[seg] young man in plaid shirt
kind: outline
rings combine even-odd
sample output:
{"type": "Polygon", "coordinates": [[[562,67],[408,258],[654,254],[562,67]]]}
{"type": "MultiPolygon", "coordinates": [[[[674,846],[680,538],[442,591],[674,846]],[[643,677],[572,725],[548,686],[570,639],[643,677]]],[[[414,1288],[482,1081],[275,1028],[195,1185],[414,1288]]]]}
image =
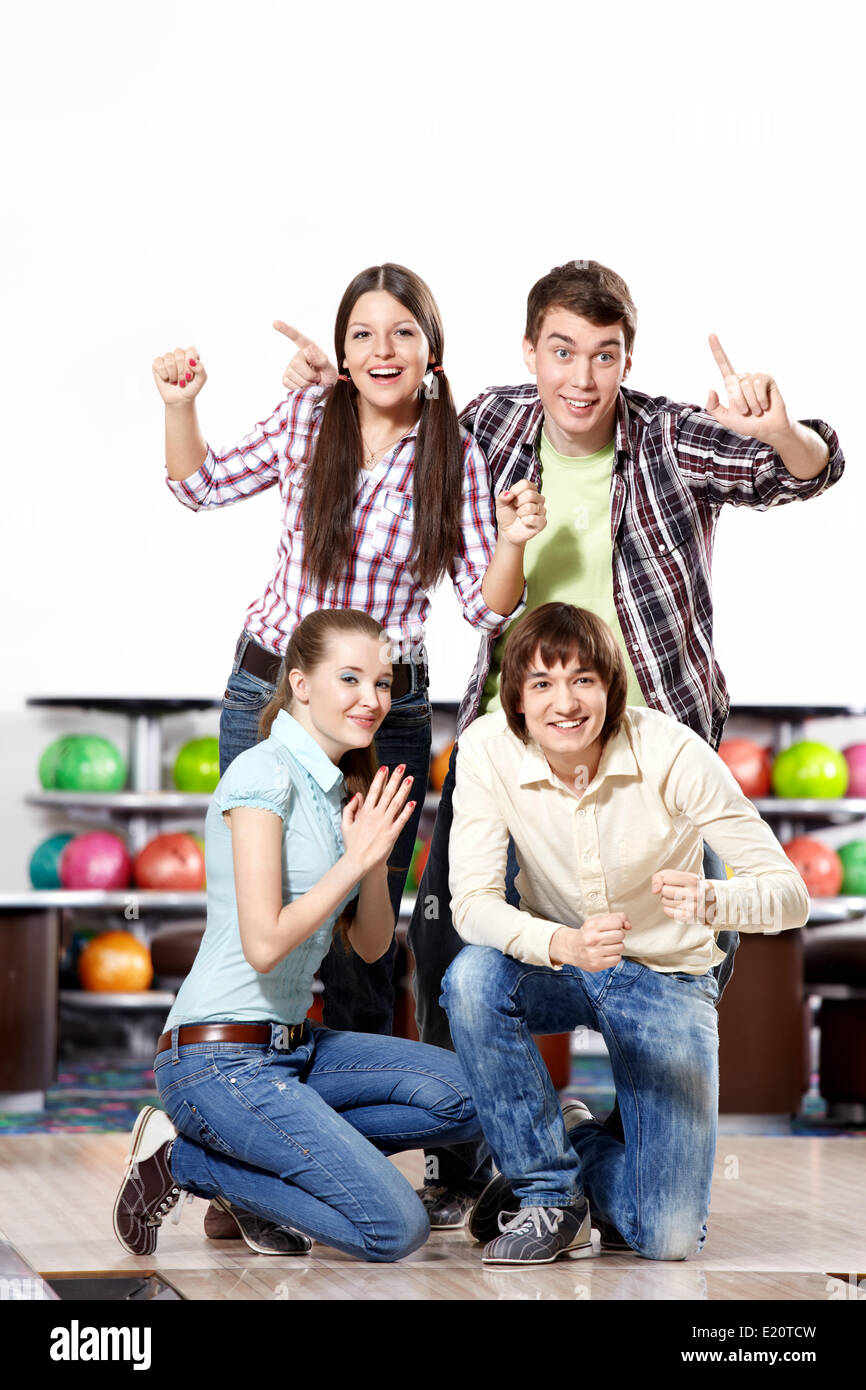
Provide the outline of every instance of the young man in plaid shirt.
{"type": "MultiPolygon", "coordinates": [[[[711,563],[715,525],[724,503],[762,509],[818,495],[840,478],[845,463],[834,431],[821,420],[791,421],[777,383],[767,374],[737,374],[716,337],[709,340],[729,400],[726,407],[712,390],[704,408],[634,391],[623,384],[631,370],[637,312],[623,278],[595,261],[575,261],[552,270],[530,290],[523,348],[535,384],[489,389],[474,399],[459,417],[487,455],[496,494],[526,477],[544,490],[548,522],[545,532],[526,547],[527,611],[556,599],[595,612],[610,625],[625,654],[629,703],[662,711],[698,732],[715,749],[719,744],[730,705],[725,681],[713,654],[711,563]]],[[[435,829],[408,936],[416,963],[417,1026],[424,1042],[451,1046],[447,1017],[439,1002],[443,973],[464,944],[451,923],[448,866],[456,744],[437,812],[435,829]]],[[[468,1155],[444,1151],[429,1156],[424,1198],[434,1227],[460,1226],[483,1181],[468,1155]]],[[[499,707],[498,681],[507,628],[498,639],[482,638],[476,666],[458,712],[457,737],[477,717],[499,707]]],[[[332,367],[320,348],[292,330],[300,349],[283,379],[291,387],[328,380],[332,367]]],[[[719,946],[728,953],[717,970],[720,995],[730,975],[738,939],[735,932],[719,932],[719,946]]],[[[703,877],[725,879],[723,864],[708,850],[703,877]]],[[[517,866],[511,854],[507,900],[517,903],[513,885],[517,866]]]]}

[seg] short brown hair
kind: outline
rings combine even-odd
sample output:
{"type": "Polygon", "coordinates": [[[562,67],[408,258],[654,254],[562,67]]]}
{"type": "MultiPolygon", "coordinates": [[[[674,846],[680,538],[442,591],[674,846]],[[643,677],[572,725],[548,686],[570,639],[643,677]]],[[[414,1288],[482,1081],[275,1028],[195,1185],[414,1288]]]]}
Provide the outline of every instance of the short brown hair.
{"type": "Polygon", "coordinates": [[[500,701],[510,729],[525,743],[529,743],[524,714],[517,712],[517,705],[522,702],[523,684],[537,650],[546,668],[556,664],[566,665],[577,651],[584,666],[595,671],[607,689],[607,710],[601,736],[602,745],[619,730],[625,713],[627,693],[627,676],[624,656],[609,626],[591,611],[561,602],[551,602],[539,606],[520,619],[507,638],[503,655],[500,678],[500,701]]]}
{"type": "Polygon", "coordinates": [[[626,283],[617,273],[593,260],[578,260],[554,268],[533,286],[528,297],[525,336],[532,344],[536,344],[544,316],[552,307],[560,307],[587,319],[598,327],[622,322],[626,353],[631,352],[636,332],[637,311],[626,283]]]}

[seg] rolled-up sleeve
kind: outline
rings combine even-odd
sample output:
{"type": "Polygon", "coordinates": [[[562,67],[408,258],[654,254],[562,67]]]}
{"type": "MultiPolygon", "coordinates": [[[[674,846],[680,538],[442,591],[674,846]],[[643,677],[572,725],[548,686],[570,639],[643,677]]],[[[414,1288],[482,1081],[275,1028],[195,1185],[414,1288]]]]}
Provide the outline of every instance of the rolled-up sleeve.
{"type": "Polygon", "coordinates": [[[489,772],[489,762],[484,751],[465,736],[458,746],[453,807],[454,816],[449,844],[449,882],[453,923],[460,937],[469,944],[491,946],[528,964],[551,967],[550,941],[561,924],[547,922],[509,905],[504,897],[509,830],[499,805],[489,772]]]}
{"type": "Polygon", "coordinates": [[[230,505],[276,485],[280,478],[280,458],[285,451],[298,419],[296,404],[290,395],[266,420],[261,421],[240,442],[215,450],[208,446],[206,457],[198,470],[185,480],[174,480],[166,475],[167,486],[177,499],[192,510],[230,505]]]}
{"type": "Polygon", "coordinates": [[[474,628],[497,635],[526,607],[527,590],[525,584],[519,601],[510,614],[498,614],[485,603],[481,592],[484,576],[492,558],[496,543],[495,504],[492,493],[489,466],[481,448],[471,436],[464,435],[464,476],[461,515],[461,536],[460,549],[451,566],[450,573],[466,619],[474,628]]]}
{"type": "Polygon", "coordinates": [[[844,472],[844,459],[836,432],[822,420],[811,419],[798,422],[814,432],[828,445],[829,457],[824,469],[814,478],[801,480],[790,473],[777,452],[769,445],[723,428],[706,411],[684,407],[676,422],[676,451],[679,467],[692,489],[717,506],[726,503],[762,510],[797,499],[807,500],[819,495],[837,482],[844,472]]]}
{"type": "Polygon", "coordinates": [[[698,736],[685,744],[673,761],[663,797],[670,815],[686,817],[734,871],[734,877],[726,881],[712,881],[718,906],[714,929],[735,928],[742,932],[771,934],[805,925],[809,915],[809,896],[803,881],[751,801],[745,797],[726,765],[698,736]]]}

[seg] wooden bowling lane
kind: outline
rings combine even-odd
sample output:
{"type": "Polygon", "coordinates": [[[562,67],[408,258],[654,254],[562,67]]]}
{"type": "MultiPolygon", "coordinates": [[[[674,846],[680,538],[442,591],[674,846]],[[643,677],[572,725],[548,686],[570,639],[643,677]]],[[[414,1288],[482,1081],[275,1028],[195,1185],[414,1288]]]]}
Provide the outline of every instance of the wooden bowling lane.
{"type": "MultiPolygon", "coordinates": [[[[110,1220],[128,1141],[127,1135],[13,1135],[0,1140],[0,1228],[23,1261],[38,1273],[159,1270],[186,1298],[264,1301],[363,1300],[720,1300],[745,1298],[763,1301],[844,1297],[846,1272],[862,1270],[866,1227],[862,1178],[866,1154],[866,1139],[721,1137],[717,1154],[707,1246],[702,1256],[681,1263],[652,1263],[631,1255],[600,1255],[535,1269],[498,1269],[481,1265],[480,1250],[459,1232],[437,1233],[410,1259],[391,1265],[363,1264],[320,1245],[304,1257],[258,1257],[239,1241],[214,1243],[203,1237],[204,1200],[185,1205],[179,1224],[163,1223],[156,1256],[139,1259],[127,1255],[116,1242],[110,1220]]],[[[421,1182],[421,1155],[411,1154],[394,1160],[412,1183],[421,1182]]]]}

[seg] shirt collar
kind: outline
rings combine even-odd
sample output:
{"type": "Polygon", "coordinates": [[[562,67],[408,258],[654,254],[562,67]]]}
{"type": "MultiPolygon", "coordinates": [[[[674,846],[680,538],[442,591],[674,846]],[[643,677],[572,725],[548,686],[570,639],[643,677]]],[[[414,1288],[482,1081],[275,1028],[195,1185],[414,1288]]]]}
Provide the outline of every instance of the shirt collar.
{"type": "Polygon", "coordinates": [[[631,422],[627,397],[624,389],[620,388],[617,399],[614,441],[615,447],[615,463],[624,459],[628,460],[631,456],[630,436],[631,432],[631,422]]]}
{"type": "MultiPolygon", "coordinates": [[[[608,741],[603,751],[595,777],[590,785],[596,787],[604,778],[617,776],[634,777],[639,776],[639,770],[628,733],[628,721],[627,716],[620,731],[608,741]]],[[[562,783],[552,772],[542,751],[536,742],[532,741],[525,746],[518,772],[518,783],[522,786],[544,781],[556,787],[561,787],[562,783]]]]}
{"type": "Polygon", "coordinates": [[[280,710],[272,726],[270,736],[282,744],[313,777],[325,793],[343,782],[343,774],[309,733],[285,710],[280,710]]]}

